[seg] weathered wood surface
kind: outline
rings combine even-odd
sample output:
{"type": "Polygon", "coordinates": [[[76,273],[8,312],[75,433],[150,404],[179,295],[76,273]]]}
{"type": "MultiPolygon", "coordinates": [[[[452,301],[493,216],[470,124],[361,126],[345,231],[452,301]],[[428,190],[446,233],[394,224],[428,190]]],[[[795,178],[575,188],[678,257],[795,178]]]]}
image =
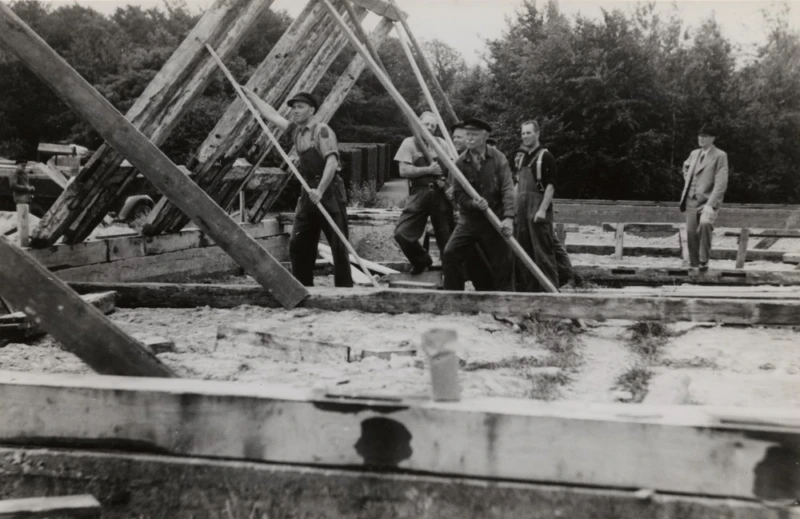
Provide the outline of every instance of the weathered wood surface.
{"type": "Polygon", "coordinates": [[[135,517],[228,517],[238,510],[245,517],[311,517],[322,519],[422,518],[427,519],[503,519],[507,518],[550,519],[561,517],[572,519],[787,519],[792,516],[792,508],[770,506],[747,500],[654,493],[644,497],[639,491],[514,482],[468,478],[337,469],[114,452],[0,448],[0,469],[6,477],[0,479],[0,494],[17,497],[41,495],[43,488],[73,493],[92,492],[106,507],[103,519],[129,519],[135,517]]]}
{"type": "Polygon", "coordinates": [[[790,300],[800,300],[800,289],[796,287],[750,287],[746,288],[736,287],[706,287],[684,286],[675,286],[671,287],[629,287],[622,289],[601,288],[592,290],[587,293],[597,296],[607,296],[653,297],[703,298],[710,299],[744,299],[785,301],[790,300]]]}
{"type": "MultiPolygon", "coordinates": [[[[624,252],[625,256],[680,257],[682,253],[681,247],[634,246],[635,247],[625,247],[624,252]]],[[[613,255],[616,249],[614,245],[590,244],[566,244],[568,253],[579,254],[613,255]]],[[[751,261],[759,261],[782,262],[785,252],[768,250],[749,250],[748,255],[751,261]]],[[[717,248],[711,248],[711,260],[735,260],[739,249],[717,248]]]]}
{"type": "Polygon", "coordinates": [[[307,465],[405,471],[492,479],[633,489],[645,488],[658,492],[764,500],[795,500],[800,498],[800,423],[794,410],[643,406],[542,403],[526,400],[487,398],[452,403],[406,400],[378,400],[334,398],[281,386],[173,379],[138,380],[127,377],[71,376],[1,372],[0,383],[0,441],[6,444],[37,445],[78,441],[87,446],[122,445],[166,454],[307,465]]]}
{"type": "MultiPolygon", "coordinates": [[[[346,43],[336,32],[334,24],[326,15],[325,8],[316,1],[310,1],[255,70],[245,85],[271,105],[286,113],[287,107],[281,105],[294,92],[313,89],[346,43]]],[[[261,142],[261,130],[242,101],[236,98],[201,145],[187,166],[194,172],[194,181],[224,207],[226,202],[220,199],[222,194],[218,192],[223,179],[236,160],[256,142],[261,142]]],[[[162,198],[151,212],[142,232],[149,235],[179,231],[189,220],[180,209],[162,198]]],[[[258,157],[266,152],[271,146],[262,144],[254,157],[247,156],[252,164],[260,162],[258,157]]],[[[273,126],[272,130],[278,138],[282,135],[282,131],[273,126]]],[[[365,16],[366,10],[359,9],[361,17],[365,16]]]]}
{"type": "MultiPolygon", "coordinates": [[[[210,43],[222,56],[229,57],[236,51],[246,35],[264,11],[270,7],[272,0],[216,0],[205,12],[197,24],[160,70],[127,113],[127,120],[157,146],[163,143],[194,101],[205,89],[211,80],[216,67],[205,50],[204,43],[210,43]]],[[[125,157],[107,144],[100,147],[43,218],[34,236],[36,247],[51,245],[63,234],[65,243],[76,243],[84,240],[101,221],[124,188],[136,174],[136,169],[119,167],[125,157]]]]}
{"type": "MultiPolygon", "coordinates": [[[[755,237],[763,238],[767,237],[776,238],[800,238],[800,230],[796,229],[761,229],[763,230],[753,231],[751,229],[750,236],[755,237]]],[[[730,237],[740,236],[738,231],[725,231],[723,236],[730,237]]]]}
{"type": "MultiPolygon", "coordinates": [[[[0,341],[6,340],[11,342],[18,341],[25,341],[46,334],[45,330],[41,326],[31,319],[23,312],[15,312],[10,314],[0,315],[0,341]]],[[[84,302],[93,306],[106,315],[112,313],[116,307],[117,294],[114,292],[101,292],[83,295],[81,298],[84,302]]]]}
{"type": "Polygon", "coordinates": [[[265,288],[274,294],[286,308],[291,308],[307,295],[305,288],[201,190],[178,169],[164,154],[124,117],[85,80],[60,57],[4,4],[0,4],[0,23],[5,30],[0,31],[0,41],[28,67],[51,87],[65,103],[80,114],[112,145],[136,167],[161,191],[193,219],[200,229],[212,236],[216,242],[265,288]]]}
{"type": "MultiPolygon", "coordinates": [[[[451,314],[456,313],[474,314],[481,313],[523,315],[532,314],[541,318],[558,319],[588,319],[602,321],[610,319],[636,320],[714,322],[737,324],[792,325],[800,324],[800,302],[792,300],[751,300],[696,298],[673,298],[606,296],[594,296],[590,294],[536,294],[485,292],[452,292],[448,291],[353,288],[354,289],[311,288],[309,297],[301,303],[303,307],[332,311],[355,311],[392,314],[411,313],[451,314]]],[[[120,294],[119,307],[146,307],[189,308],[201,306],[216,308],[231,308],[245,304],[276,308],[277,302],[258,286],[196,284],[136,283],[70,283],[79,292],[113,290],[120,294]]]]}
{"type": "MultiPolygon", "coordinates": [[[[328,123],[346,98],[367,66],[362,57],[357,54],[334,85],[326,98],[322,103],[314,118],[316,121],[328,123]]],[[[290,177],[287,175],[285,182],[281,185],[275,186],[274,192],[265,194],[255,202],[252,208],[251,221],[258,221],[264,218],[287,184],[290,177]]],[[[392,22],[384,18],[371,33],[370,40],[376,48],[380,47],[387,37],[392,28],[392,22]]],[[[296,155],[294,148],[289,155],[296,155]]]]}
{"type": "Polygon", "coordinates": [[[92,495],[72,495],[60,497],[41,497],[0,500],[0,519],[40,519],[59,517],[59,518],[92,519],[101,517],[101,505],[92,495]]]}
{"type": "MultiPolygon", "coordinates": [[[[668,233],[672,234],[677,233],[680,227],[678,224],[670,223],[656,223],[624,222],[625,227],[625,231],[635,233],[668,233]]],[[[604,231],[611,232],[615,232],[620,224],[621,223],[603,223],[602,226],[604,231]]]]}
{"type": "Polygon", "coordinates": [[[228,349],[251,356],[270,358],[275,360],[293,362],[349,362],[350,346],[320,341],[284,336],[272,329],[256,323],[233,323],[220,325],[217,330],[215,349],[228,349]]]}
{"type": "Polygon", "coordinates": [[[739,242],[737,254],[735,267],[738,269],[743,269],[747,259],[748,251],[747,251],[749,240],[750,233],[750,229],[744,228],[740,230],[739,238],[739,242]]]}
{"type": "Polygon", "coordinates": [[[615,249],[614,255],[615,259],[622,259],[624,251],[624,241],[625,223],[617,223],[615,230],[615,241],[614,245],[615,249]]]}
{"type": "MultiPolygon", "coordinates": [[[[244,270],[219,247],[204,247],[165,253],[153,256],[137,257],[106,263],[89,265],[59,270],[55,274],[63,280],[74,281],[126,282],[149,281],[188,282],[196,281],[198,277],[206,277],[224,275],[242,275],[244,270]]],[[[275,257],[282,260],[288,258],[288,238],[285,234],[257,240],[258,244],[275,257]]]]}
{"type": "Polygon", "coordinates": [[[767,285],[778,286],[782,285],[795,286],[800,285],[800,273],[792,271],[738,270],[720,270],[712,269],[702,274],[698,270],[683,267],[665,268],[614,267],[604,266],[577,265],[572,268],[585,279],[599,284],[620,285],[670,285],[686,283],[696,285],[725,285],[748,286],[767,285]]]}
{"type": "MultiPolygon", "coordinates": [[[[12,307],[22,309],[36,326],[40,326],[57,340],[63,348],[73,353],[98,373],[134,376],[172,376],[172,371],[143,349],[141,345],[104,316],[103,312],[82,300],[80,296],[18,248],[10,244],[4,239],[0,239],[0,292],[12,307]]],[[[0,10],[5,9],[5,5],[0,4],[0,10]]]]}
{"type": "Polygon", "coordinates": [[[784,263],[799,264],[800,264],[800,253],[786,253],[782,255],[782,260],[784,263]]]}

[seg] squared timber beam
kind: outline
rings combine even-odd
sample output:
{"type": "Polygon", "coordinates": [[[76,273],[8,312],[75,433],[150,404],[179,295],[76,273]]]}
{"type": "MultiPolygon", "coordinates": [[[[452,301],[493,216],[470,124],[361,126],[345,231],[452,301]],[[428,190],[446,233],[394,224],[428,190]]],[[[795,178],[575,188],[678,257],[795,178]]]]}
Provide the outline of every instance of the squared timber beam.
{"type": "MultiPolygon", "coordinates": [[[[98,373],[131,376],[167,377],[174,376],[171,370],[146,351],[140,343],[128,335],[104,316],[103,312],[86,302],[74,291],[20,249],[3,238],[0,239],[0,293],[13,307],[23,309],[33,323],[48,332],[68,351],[72,352],[98,373]]],[[[0,9],[6,9],[5,4],[0,4],[0,9]]]]}
{"type": "Polygon", "coordinates": [[[536,402],[522,399],[482,398],[441,404],[425,400],[349,398],[285,386],[177,379],[143,380],[119,377],[0,373],[0,442],[44,446],[72,441],[88,447],[116,442],[163,454],[312,466],[445,475],[523,482],[540,482],[624,489],[647,489],[660,493],[794,501],[800,498],[800,420],[793,409],[536,402]]]}
{"type": "Polygon", "coordinates": [[[136,167],[163,193],[177,204],[205,232],[246,271],[287,308],[293,308],[308,295],[306,289],[223,210],[179,170],[161,151],[127,120],[98,92],[4,4],[0,3],[0,43],[20,60],[51,88],[64,102],[88,121],[106,141],[112,145],[136,167]]]}
{"type": "MultiPolygon", "coordinates": [[[[148,85],[127,113],[125,117],[157,146],[164,142],[195,100],[212,80],[216,66],[204,47],[205,43],[212,45],[223,59],[233,55],[262,13],[269,8],[274,0],[216,0],[210,7],[148,85]]],[[[43,218],[33,235],[33,247],[52,246],[63,234],[65,243],[73,244],[85,240],[102,220],[136,174],[134,168],[120,168],[123,158],[112,145],[104,144],[95,153],[43,218]]]]}

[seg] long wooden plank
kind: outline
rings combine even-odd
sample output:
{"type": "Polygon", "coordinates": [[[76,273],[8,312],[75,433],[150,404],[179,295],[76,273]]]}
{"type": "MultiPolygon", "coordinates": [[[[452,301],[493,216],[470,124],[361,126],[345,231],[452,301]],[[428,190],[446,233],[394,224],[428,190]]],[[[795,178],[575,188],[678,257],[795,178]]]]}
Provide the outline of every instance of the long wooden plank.
{"type": "Polygon", "coordinates": [[[13,307],[23,309],[35,325],[40,326],[61,343],[63,347],[74,354],[99,373],[133,376],[172,376],[172,372],[156,358],[145,351],[140,343],[129,336],[104,316],[102,312],[86,302],[63,282],[53,277],[50,273],[22,251],[4,239],[0,239],[0,291],[13,307]]]}
{"type": "Polygon", "coordinates": [[[92,495],[74,495],[59,497],[43,497],[0,500],[0,519],[42,519],[55,517],[88,519],[101,517],[101,505],[92,495]]]}
{"type": "MultiPolygon", "coordinates": [[[[766,237],[781,238],[800,238],[800,230],[796,229],[764,229],[757,231],[751,231],[750,236],[762,238],[766,237]]],[[[738,231],[725,231],[723,236],[730,237],[740,236],[738,231]]]]}
{"type": "MultiPolygon", "coordinates": [[[[473,314],[482,313],[521,315],[531,314],[550,319],[589,319],[601,321],[612,319],[634,320],[714,322],[735,324],[794,325],[800,324],[800,301],[742,300],[731,299],[631,297],[583,294],[535,294],[488,292],[458,292],[427,290],[373,289],[359,288],[346,290],[330,288],[311,288],[309,297],[301,303],[303,307],[332,311],[354,311],[395,314],[408,313],[452,314],[457,313],[473,314]]],[[[244,304],[268,307],[277,307],[275,300],[255,286],[197,284],[135,283],[75,283],[70,284],[79,292],[114,290],[120,294],[119,307],[188,308],[208,305],[213,308],[231,308],[244,304]]]]}
{"type": "MultiPolygon", "coordinates": [[[[311,91],[344,45],[336,33],[334,25],[325,15],[325,8],[316,1],[310,1],[251,75],[246,86],[263,97],[271,105],[280,106],[294,90],[295,85],[303,79],[303,88],[311,91]]],[[[241,100],[236,98],[200,146],[188,165],[189,169],[194,172],[194,181],[205,191],[214,196],[223,185],[222,180],[238,158],[250,148],[261,136],[261,130],[241,100]]],[[[143,232],[149,235],[179,231],[189,220],[177,207],[162,198],[148,216],[143,232]]],[[[260,155],[248,157],[251,163],[256,164],[260,162],[260,155]]],[[[217,197],[217,202],[224,206],[224,201],[217,197]]],[[[276,136],[283,133],[275,128],[276,136]]],[[[367,11],[361,10],[361,16],[365,15],[367,11]]]]}
{"type": "MultiPolygon", "coordinates": [[[[366,67],[366,63],[360,55],[356,55],[337,81],[315,115],[316,121],[328,123],[346,98],[366,67]]],[[[275,186],[274,193],[266,193],[254,203],[251,216],[251,221],[259,221],[264,218],[281,192],[288,183],[289,176],[287,175],[282,185],[275,186]]],[[[382,45],[392,28],[392,22],[384,18],[371,33],[370,40],[376,49],[382,45]]],[[[289,155],[296,155],[294,148],[289,155]]]]}
{"type": "Polygon", "coordinates": [[[293,307],[307,295],[305,288],[201,190],[182,173],[163,153],[126,119],[83,78],[4,4],[0,8],[0,42],[52,88],[66,104],[79,113],[110,143],[117,149],[161,191],[190,216],[200,229],[207,233],[268,291],[272,293],[287,308],[293,307]]]}
{"type": "MultiPolygon", "coordinates": [[[[249,31],[265,10],[269,8],[273,0],[215,0],[126,114],[127,119],[156,145],[162,144],[195,100],[205,89],[213,77],[215,66],[203,46],[208,42],[216,48],[221,56],[228,57],[233,55],[249,31]]],[[[119,167],[124,157],[110,144],[98,149],[84,168],[75,178],[43,218],[34,236],[34,246],[52,245],[63,234],[65,243],[76,243],[84,240],[100,222],[137,172],[131,168],[123,169],[119,167]]]]}
{"type": "Polygon", "coordinates": [[[681,284],[685,283],[695,285],[725,285],[748,286],[768,285],[777,286],[800,286],[800,273],[791,271],[741,270],[720,270],[712,269],[702,274],[697,269],[683,268],[649,268],[582,265],[575,265],[573,269],[585,279],[599,284],[615,286],[640,285],[647,285],[652,286],[681,284]]]}
{"type": "Polygon", "coordinates": [[[787,519],[792,509],[739,499],[644,493],[640,491],[515,482],[446,476],[407,474],[193,458],[170,456],[67,449],[0,448],[1,491],[6,495],[32,495],[44,488],[73,493],[94,492],[99,498],[113,503],[114,518],[157,517],[236,517],[235,511],[241,511],[240,517],[314,517],[360,519],[418,517],[445,519],[494,519],[505,518],[550,519],[561,517],[572,519],[787,519]],[[138,482],[125,487],[125,500],[119,499],[121,473],[125,480],[138,482]],[[68,477],[81,473],[86,477],[68,477]]]}
{"type": "Polygon", "coordinates": [[[800,498],[800,423],[794,410],[705,408],[697,406],[676,407],[542,403],[528,400],[485,398],[445,404],[427,401],[332,398],[283,386],[172,379],[135,380],[127,377],[73,376],[0,372],[0,442],[24,445],[79,441],[84,445],[120,444],[169,454],[336,467],[351,467],[510,480],[653,490],[659,492],[772,500],[800,498]]]}

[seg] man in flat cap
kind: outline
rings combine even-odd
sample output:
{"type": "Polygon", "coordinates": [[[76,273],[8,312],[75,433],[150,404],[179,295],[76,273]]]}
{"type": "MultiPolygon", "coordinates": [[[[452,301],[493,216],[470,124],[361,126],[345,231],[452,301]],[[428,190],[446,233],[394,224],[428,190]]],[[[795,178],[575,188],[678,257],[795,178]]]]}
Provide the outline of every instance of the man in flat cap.
{"type": "MultiPolygon", "coordinates": [[[[411,274],[420,274],[434,263],[427,252],[418,241],[425,231],[428,219],[430,216],[439,250],[443,251],[453,231],[454,225],[453,208],[445,193],[448,187],[447,176],[433,149],[412,136],[405,139],[401,144],[394,158],[399,164],[399,172],[401,177],[408,179],[409,195],[402,213],[394,232],[394,238],[412,266],[411,274]],[[429,156],[433,157],[434,161],[430,162],[420,146],[425,146],[429,156]]],[[[435,115],[430,112],[423,112],[419,117],[421,122],[431,134],[435,133],[437,126],[435,115]]],[[[447,150],[448,146],[444,139],[437,137],[438,142],[443,149],[447,150]]]]}
{"type": "Polygon", "coordinates": [[[493,211],[502,222],[502,233],[509,237],[513,232],[514,206],[513,184],[510,167],[506,158],[499,150],[485,144],[492,128],[485,122],[476,118],[463,120],[463,127],[466,131],[467,150],[460,155],[456,162],[457,166],[480,196],[474,200],[458,182],[454,182],[454,198],[459,209],[458,223],[443,253],[444,288],[448,290],[464,290],[464,279],[461,266],[467,261],[476,260],[475,245],[479,245],[489,263],[489,271],[483,284],[474,282],[476,290],[496,290],[509,291],[513,289],[513,273],[511,251],[503,238],[491,224],[483,212],[488,209],[493,211]]]}
{"type": "Polygon", "coordinates": [[[20,158],[15,161],[16,166],[14,171],[9,175],[9,183],[17,213],[17,227],[21,246],[28,246],[28,225],[29,206],[32,200],[35,189],[30,183],[29,176],[26,167],[27,161],[20,158]]]}
{"type": "Polygon", "coordinates": [[[290,108],[290,122],[252,91],[243,87],[249,99],[268,120],[290,136],[299,156],[298,169],[312,190],[301,194],[296,209],[289,249],[293,275],[305,286],[313,286],[313,271],[317,256],[320,231],[324,232],[332,251],[334,263],[334,282],[337,287],[353,287],[348,250],[322,215],[315,204],[319,203],[325,208],[344,235],[348,237],[348,225],[346,209],[346,195],[343,181],[337,172],[340,168],[338,145],[335,134],[327,124],[315,122],[313,118],[318,108],[318,102],[310,93],[300,92],[286,102],[290,108]]]}
{"type": "Polygon", "coordinates": [[[709,263],[714,225],[726,191],[728,182],[728,160],[725,152],[713,145],[718,132],[712,125],[706,124],[698,131],[698,141],[700,148],[693,151],[682,167],[685,181],[680,203],[680,211],[686,213],[687,243],[691,267],[698,267],[702,271],[706,271],[709,263]]]}

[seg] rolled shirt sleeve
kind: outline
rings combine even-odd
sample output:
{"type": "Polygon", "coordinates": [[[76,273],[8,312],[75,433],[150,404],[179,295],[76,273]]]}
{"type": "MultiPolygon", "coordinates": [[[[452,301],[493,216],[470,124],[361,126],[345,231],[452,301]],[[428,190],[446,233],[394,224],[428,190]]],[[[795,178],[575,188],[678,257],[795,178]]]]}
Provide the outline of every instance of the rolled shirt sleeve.
{"type": "Polygon", "coordinates": [[[335,155],[339,163],[341,163],[339,155],[338,144],[336,136],[332,129],[327,124],[321,123],[316,126],[316,133],[315,137],[317,148],[323,158],[327,160],[330,155],[335,155]]]}
{"type": "Polygon", "coordinates": [[[416,145],[412,136],[403,140],[396,153],[394,159],[396,162],[414,164],[415,159],[416,145]]]}

